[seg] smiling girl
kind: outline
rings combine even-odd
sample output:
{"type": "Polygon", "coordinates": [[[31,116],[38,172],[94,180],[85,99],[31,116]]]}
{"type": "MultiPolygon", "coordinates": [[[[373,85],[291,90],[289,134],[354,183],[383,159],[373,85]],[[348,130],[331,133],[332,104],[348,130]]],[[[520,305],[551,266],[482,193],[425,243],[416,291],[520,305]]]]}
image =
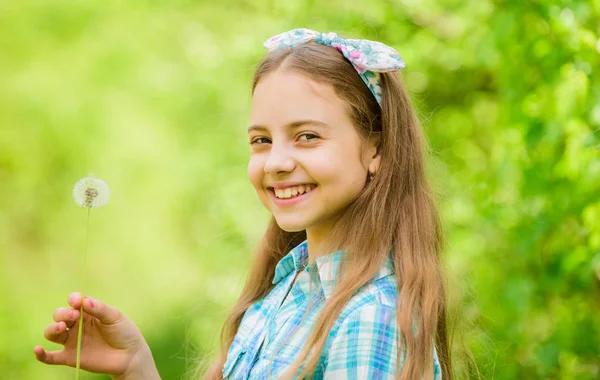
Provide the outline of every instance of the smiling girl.
{"type": "MultiPolygon", "coordinates": [[[[305,29],[296,29],[268,39],[264,44],[269,53],[257,67],[252,88],[252,104],[248,137],[251,148],[247,174],[261,202],[273,215],[255,256],[246,285],[222,329],[222,351],[204,377],[210,379],[314,378],[319,379],[452,379],[446,327],[446,299],[440,259],[441,234],[440,225],[425,173],[424,144],[420,128],[407,93],[395,72],[405,66],[393,48],[374,41],[344,39],[333,33],[323,34],[305,29]]],[[[111,374],[115,379],[146,379],[159,378],[149,349],[137,327],[115,308],[87,297],[84,302],[84,339],[88,347],[82,351],[81,366],[86,370],[111,374]]],[[[34,349],[37,359],[46,363],[74,365],[78,311],[79,295],[73,293],[69,299],[70,308],[58,308],[53,315],[56,322],[45,330],[46,339],[66,345],[63,351],[47,352],[39,346],[34,349]]]]}

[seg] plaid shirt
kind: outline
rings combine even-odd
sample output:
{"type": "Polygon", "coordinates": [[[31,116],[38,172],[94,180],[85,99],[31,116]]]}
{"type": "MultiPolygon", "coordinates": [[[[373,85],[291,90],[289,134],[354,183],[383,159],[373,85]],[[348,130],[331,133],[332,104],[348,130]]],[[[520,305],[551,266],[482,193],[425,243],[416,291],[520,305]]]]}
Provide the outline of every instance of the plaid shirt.
{"type": "MultiPolygon", "coordinates": [[[[224,379],[257,379],[278,378],[295,359],[306,342],[324,304],[333,292],[338,269],[342,256],[340,252],[318,258],[311,279],[310,266],[304,267],[308,260],[307,241],[292,249],[277,265],[273,282],[276,286],[267,296],[251,305],[244,316],[228,353],[223,372],[224,379]],[[299,270],[300,274],[294,284],[295,275],[299,270]]],[[[396,326],[397,294],[397,284],[392,261],[389,257],[371,281],[358,291],[348,302],[330,331],[314,374],[314,379],[394,379],[397,365],[397,348],[398,330],[396,326]]],[[[441,369],[434,346],[434,380],[441,380],[441,369]]]]}

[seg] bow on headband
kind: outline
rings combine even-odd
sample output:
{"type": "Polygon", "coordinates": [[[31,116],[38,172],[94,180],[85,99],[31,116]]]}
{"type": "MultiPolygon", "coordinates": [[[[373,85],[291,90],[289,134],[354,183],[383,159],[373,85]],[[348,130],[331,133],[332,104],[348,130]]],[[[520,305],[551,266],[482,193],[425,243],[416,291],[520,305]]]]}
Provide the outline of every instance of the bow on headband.
{"type": "Polygon", "coordinates": [[[320,44],[333,47],[340,51],[352,64],[364,82],[376,98],[377,102],[381,105],[382,93],[379,72],[393,72],[404,69],[406,66],[404,62],[397,52],[392,48],[380,42],[360,39],[345,39],[340,37],[335,33],[320,33],[309,29],[301,28],[279,34],[268,39],[263,45],[269,52],[278,48],[285,47],[293,47],[312,40],[320,44]]]}

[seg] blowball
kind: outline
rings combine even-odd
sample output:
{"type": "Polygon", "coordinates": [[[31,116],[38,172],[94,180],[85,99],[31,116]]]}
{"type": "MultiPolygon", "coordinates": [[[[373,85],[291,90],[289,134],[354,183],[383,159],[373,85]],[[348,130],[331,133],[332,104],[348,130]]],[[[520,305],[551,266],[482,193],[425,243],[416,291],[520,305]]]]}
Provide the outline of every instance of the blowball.
{"type": "Polygon", "coordinates": [[[99,207],[107,203],[109,196],[109,187],[105,182],[92,176],[84,178],[77,182],[73,190],[73,196],[76,203],[82,207],[93,208],[99,207]]]}

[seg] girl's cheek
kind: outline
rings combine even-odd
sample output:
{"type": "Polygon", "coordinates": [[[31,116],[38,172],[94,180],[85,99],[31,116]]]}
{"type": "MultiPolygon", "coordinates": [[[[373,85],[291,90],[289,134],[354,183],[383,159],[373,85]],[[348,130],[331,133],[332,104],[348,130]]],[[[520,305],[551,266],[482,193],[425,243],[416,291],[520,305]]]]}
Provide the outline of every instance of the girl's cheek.
{"type": "Polygon", "coordinates": [[[247,174],[250,181],[254,187],[262,187],[262,183],[264,174],[264,164],[260,158],[256,157],[251,157],[248,166],[247,174]]]}

